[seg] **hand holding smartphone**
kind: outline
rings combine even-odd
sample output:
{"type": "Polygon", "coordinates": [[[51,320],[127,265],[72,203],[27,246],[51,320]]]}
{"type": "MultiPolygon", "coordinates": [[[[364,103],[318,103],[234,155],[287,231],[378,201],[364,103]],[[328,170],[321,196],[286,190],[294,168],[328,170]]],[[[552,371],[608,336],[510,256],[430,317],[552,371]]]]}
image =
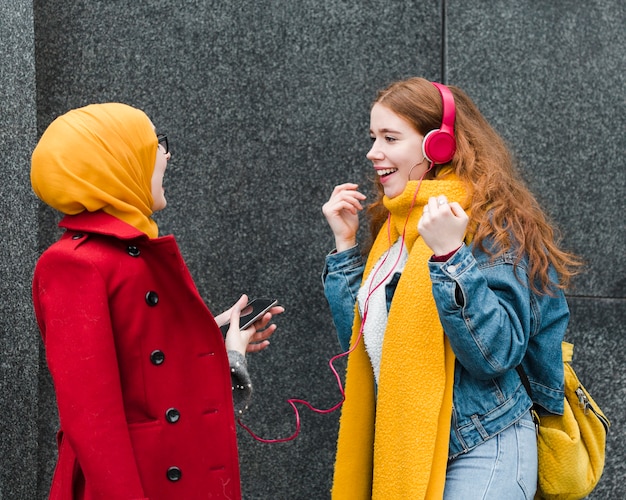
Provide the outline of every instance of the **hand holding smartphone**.
{"type": "MultiPolygon", "coordinates": [[[[240,316],[239,329],[243,330],[247,328],[262,317],[270,309],[278,303],[277,299],[263,298],[257,298],[252,300],[242,309],[242,313],[246,312],[240,316]]],[[[225,336],[230,326],[230,321],[219,328],[225,336]]]]}

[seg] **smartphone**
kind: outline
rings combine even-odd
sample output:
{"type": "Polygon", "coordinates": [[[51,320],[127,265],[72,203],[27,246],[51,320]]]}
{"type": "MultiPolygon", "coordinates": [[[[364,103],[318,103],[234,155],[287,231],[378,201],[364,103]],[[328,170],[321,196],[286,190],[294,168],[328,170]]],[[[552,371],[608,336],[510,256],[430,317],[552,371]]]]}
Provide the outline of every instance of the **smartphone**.
{"type": "MultiPolygon", "coordinates": [[[[252,300],[242,309],[242,313],[246,313],[240,316],[240,330],[243,330],[247,328],[262,317],[266,312],[278,303],[277,299],[263,298],[257,298],[252,300]]],[[[225,336],[230,326],[230,323],[226,323],[219,328],[225,336]]]]}

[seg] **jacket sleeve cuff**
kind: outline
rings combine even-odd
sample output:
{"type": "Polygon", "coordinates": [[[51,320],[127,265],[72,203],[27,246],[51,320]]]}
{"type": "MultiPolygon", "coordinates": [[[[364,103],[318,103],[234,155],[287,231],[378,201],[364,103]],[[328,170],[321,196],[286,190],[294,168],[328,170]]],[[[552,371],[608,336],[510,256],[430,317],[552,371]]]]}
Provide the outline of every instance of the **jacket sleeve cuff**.
{"type": "Polygon", "coordinates": [[[240,416],[248,409],[252,395],[252,385],[250,376],[247,369],[247,363],[245,357],[239,351],[229,350],[228,355],[231,376],[233,399],[234,407],[236,416],[240,416]]]}
{"type": "Polygon", "coordinates": [[[359,245],[358,244],[341,252],[334,250],[325,257],[325,274],[341,271],[360,265],[363,259],[359,245]]]}
{"type": "Polygon", "coordinates": [[[432,256],[431,259],[432,262],[445,262],[449,260],[461,247],[463,245],[461,245],[454,250],[444,255],[439,256],[435,255],[432,256]]]}

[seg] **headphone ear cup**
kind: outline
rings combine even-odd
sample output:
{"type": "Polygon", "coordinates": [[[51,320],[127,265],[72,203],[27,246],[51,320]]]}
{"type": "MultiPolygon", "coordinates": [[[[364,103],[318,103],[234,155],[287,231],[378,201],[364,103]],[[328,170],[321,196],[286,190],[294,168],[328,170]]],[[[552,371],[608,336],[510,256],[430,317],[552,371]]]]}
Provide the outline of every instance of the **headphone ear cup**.
{"type": "Polygon", "coordinates": [[[424,138],[422,145],[422,151],[424,156],[431,162],[437,164],[443,164],[452,160],[456,150],[456,139],[449,133],[440,129],[433,129],[424,138]]]}
{"type": "Polygon", "coordinates": [[[439,129],[431,130],[424,138],[422,145],[422,149],[425,157],[435,164],[444,164],[452,160],[456,150],[456,141],[454,135],[454,129],[456,113],[454,98],[449,88],[442,84],[435,82],[431,82],[437,89],[441,95],[442,103],[442,121],[439,129]]]}

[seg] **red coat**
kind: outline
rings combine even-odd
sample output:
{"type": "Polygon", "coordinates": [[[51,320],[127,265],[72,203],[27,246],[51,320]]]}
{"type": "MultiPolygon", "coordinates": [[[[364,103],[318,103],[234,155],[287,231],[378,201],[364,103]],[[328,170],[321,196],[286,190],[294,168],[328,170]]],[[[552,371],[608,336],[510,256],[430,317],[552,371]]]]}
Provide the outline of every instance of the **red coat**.
{"type": "Polygon", "coordinates": [[[173,236],[151,239],[125,223],[100,211],[65,217],[60,225],[68,231],[43,254],[36,266],[33,284],[34,306],[56,392],[61,428],[59,435],[59,457],[52,484],[50,499],[97,499],[114,500],[137,499],[239,499],[241,495],[231,381],[227,355],[220,330],[195,287],[173,236]]]}

